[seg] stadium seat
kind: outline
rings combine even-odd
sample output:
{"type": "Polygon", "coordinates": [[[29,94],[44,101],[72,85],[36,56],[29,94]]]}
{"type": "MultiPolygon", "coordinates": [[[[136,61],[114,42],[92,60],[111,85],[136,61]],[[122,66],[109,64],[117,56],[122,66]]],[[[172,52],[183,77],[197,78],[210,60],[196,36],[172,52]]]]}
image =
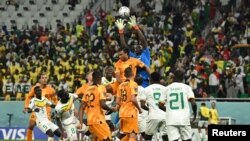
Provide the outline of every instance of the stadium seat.
{"type": "Polygon", "coordinates": [[[5,6],[6,4],[6,0],[0,0],[0,5],[1,5],[5,6]]]}
{"type": "Polygon", "coordinates": [[[10,14],[6,11],[4,11],[0,13],[0,16],[3,21],[8,20],[6,19],[10,18],[10,14]]]}
{"type": "Polygon", "coordinates": [[[16,19],[14,19],[9,18],[5,20],[4,23],[4,24],[7,28],[7,30],[11,31],[12,29],[12,27],[15,23],[14,24],[15,20],[16,19]]]}
{"type": "Polygon", "coordinates": [[[11,15],[12,15],[16,12],[15,8],[16,7],[12,5],[8,5],[7,10],[10,16],[11,15]]]}
{"type": "Polygon", "coordinates": [[[52,11],[47,11],[46,14],[46,16],[49,22],[50,21],[56,16],[54,16],[54,12],[52,11]]]}
{"type": "Polygon", "coordinates": [[[22,18],[23,17],[20,17],[16,18],[16,21],[17,29],[22,30],[27,29],[27,25],[26,21],[27,23],[26,19],[22,18]]]}
{"type": "Polygon", "coordinates": [[[62,10],[66,4],[65,1],[66,0],[59,0],[57,4],[59,5],[62,10]]]}
{"type": "Polygon", "coordinates": [[[29,11],[25,11],[23,12],[23,16],[26,20],[27,19],[34,17],[34,13],[33,13],[29,11]]]}
{"type": "Polygon", "coordinates": [[[80,14],[76,11],[70,11],[69,16],[75,19],[79,19],[78,18],[80,14]]]}
{"type": "Polygon", "coordinates": [[[50,5],[43,5],[41,9],[40,8],[40,12],[46,13],[46,12],[51,10],[52,8],[52,6],[50,5]]]}
{"type": "Polygon", "coordinates": [[[58,22],[59,23],[62,23],[61,19],[54,18],[54,20],[53,18],[50,22],[49,20],[48,23],[50,26],[50,30],[52,31],[56,31],[57,27],[58,22]]]}
{"type": "Polygon", "coordinates": [[[57,16],[60,11],[61,10],[59,5],[53,5],[52,11],[54,12],[54,16],[57,16]]]}
{"type": "Polygon", "coordinates": [[[71,26],[75,21],[76,20],[70,17],[66,17],[64,18],[63,19],[63,25],[67,26],[66,25],[68,22],[71,26]]]}
{"type": "Polygon", "coordinates": [[[62,11],[65,12],[69,13],[70,11],[71,5],[65,5],[62,11]]]}
{"type": "Polygon", "coordinates": [[[85,13],[83,13],[84,9],[83,6],[81,4],[77,4],[75,7],[75,11],[76,11],[82,15],[85,13]]]}
{"type": "Polygon", "coordinates": [[[37,5],[30,5],[29,9],[31,12],[32,13],[37,13],[38,10],[37,5]]]}
{"type": "Polygon", "coordinates": [[[28,29],[31,29],[32,26],[38,24],[39,22],[39,20],[35,18],[31,18],[29,19],[27,25],[28,23],[28,29]]]}
{"type": "Polygon", "coordinates": [[[36,2],[35,2],[37,6],[39,11],[41,10],[39,9],[41,9],[44,4],[45,6],[46,0],[36,0],[36,2]]]}
{"type": "Polygon", "coordinates": [[[27,0],[18,0],[17,3],[19,6],[22,5],[24,5],[26,1],[29,1],[27,0]]]}
{"type": "Polygon", "coordinates": [[[43,27],[44,29],[47,28],[48,28],[48,22],[46,17],[40,17],[39,21],[39,25],[43,27]]]}

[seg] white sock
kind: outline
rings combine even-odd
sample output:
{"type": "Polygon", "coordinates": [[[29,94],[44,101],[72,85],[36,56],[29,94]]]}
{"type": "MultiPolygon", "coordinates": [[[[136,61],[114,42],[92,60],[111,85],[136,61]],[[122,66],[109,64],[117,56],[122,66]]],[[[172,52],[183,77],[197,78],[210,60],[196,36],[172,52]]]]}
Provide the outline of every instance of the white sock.
{"type": "Polygon", "coordinates": [[[203,138],[203,133],[201,133],[203,132],[199,133],[201,138],[203,138]]]}
{"type": "Polygon", "coordinates": [[[54,138],[52,137],[48,137],[48,141],[54,141],[54,138]]]}

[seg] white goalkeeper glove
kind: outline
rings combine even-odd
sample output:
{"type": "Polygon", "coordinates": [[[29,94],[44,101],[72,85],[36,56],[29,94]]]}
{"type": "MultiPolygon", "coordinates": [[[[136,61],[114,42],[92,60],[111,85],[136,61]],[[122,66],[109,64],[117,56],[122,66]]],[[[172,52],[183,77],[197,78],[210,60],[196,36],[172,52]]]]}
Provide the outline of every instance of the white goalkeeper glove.
{"type": "Polygon", "coordinates": [[[116,25],[118,29],[120,34],[124,33],[124,30],[125,24],[123,19],[117,19],[115,23],[115,25],[116,25]]]}
{"type": "Polygon", "coordinates": [[[131,16],[129,22],[128,23],[134,30],[138,30],[139,28],[139,27],[136,22],[136,17],[135,16],[131,16]]]}

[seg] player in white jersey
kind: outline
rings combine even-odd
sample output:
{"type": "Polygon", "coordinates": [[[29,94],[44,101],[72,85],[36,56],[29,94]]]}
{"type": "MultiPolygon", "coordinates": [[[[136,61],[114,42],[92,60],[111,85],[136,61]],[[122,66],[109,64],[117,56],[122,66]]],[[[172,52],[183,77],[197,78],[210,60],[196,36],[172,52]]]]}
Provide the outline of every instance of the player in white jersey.
{"type": "MultiPolygon", "coordinates": [[[[111,66],[106,66],[104,69],[103,76],[101,81],[102,85],[106,86],[110,84],[115,82],[117,78],[113,77],[114,72],[114,68],[111,66]]],[[[111,120],[111,117],[112,111],[105,111],[105,119],[111,130],[113,133],[115,130],[115,126],[111,120]]],[[[115,96],[114,96],[110,93],[106,93],[106,104],[108,107],[112,107],[112,106],[115,101],[115,96]]],[[[113,134],[112,132],[112,135],[113,135],[113,134]]]]}
{"type": "Polygon", "coordinates": [[[150,82],[151,84],[147,87],[146,87],[144,91],[145,91],[144,95],[142,95],[141,100],[141,104],[142,108],[149,111],[147,124],[145,134],[146,132],[146,139],[147,141],[151,141],[154,134],[155,134],[159,131],[161,136],[162,136],[163,141],[168,141],[167,131],[166,124],[166,115],[165,111],[161,110],[158,106],[159,100],[162,94],[164,96],[165,88],[164,86],[160,84],[160,81],[161,77],[159,73],[155,72],[152,72],[150,76],[150,82]],[[147,102],[147,106],[146,104],[147,102]]]}
{"type": "Polygon", "coordinates": [[[159,104],[160,108],[166,110],[166,120],[167,130],[168,136],[171,141],[176,141],[180,138],[184,141],[191,141],[192,133],[190,122],[190,112],[189,103],[187,102],[191,102],[194,116],[192,123],[196,118],[197,106],[195,100],[194,94],[191,87],[183,83],[184,73],[180,71],[176,71],[174,77],[175,81],[171,84],[167,86],[165,91],[166,91],[160,98],[160,102],[159,104]]]}
{"type": "MultiPolygon", "coordinates": [[[[55,108],[57,120],[57,123],[63,133],[63,130],[64,128],[67,134],[67,138],[71,141],[75,141],[78,140],[77,134],[77,130],[78,120],[75,116],[74,111],[75,110],[74,101],[79,97],[75,94],[70,94],[68,93],[63,89],[58,92],[58,96],[60,99],[55,108]]],[[[86,127],[85,125],[84,127],[86,127]]]]}
{"type": "MultiPolygon", "coordinates": [[[[141,112],[138,116],[138,120],[139,132],[144,139],[145,140],[146,140],[146,136],[145,134],[146,128],[146,124],[148,111],[145,110],[141,108],[142,110],[142,114],[141,112]]],[[[142,77],[141,78],[138,74],[135,78],[135,81],[138,85],[138,90],[137,101],[140,101],[143,96],[144,98],[145,90],[144,92],[145,88],[141,86],[143,80],[142,77]]],[[[142,104],[138,103],[140,107],[142,106],[140,105],[142,104]]],[[[139,138],[138,140],[140,140],[139,138]]]]}
{"type": "Polygon", "coordinates": [[[46,109],[46,105],[50,105],[53,108],[55,108],[55,105],[50,102],[47,98],[41,96],[42,92],[40,86],[36,86],[34,89],[36,97],[32,98],[28,107],[28,113],[35,112],[36,118],[37,116],[36,121],[37,127],[44,133],[48,135],[48,141],[53,141],[54,134],[60,138],[61,137],[61,133],[58,127],[58,126],[51,122],[48,118],[46,109]]]}

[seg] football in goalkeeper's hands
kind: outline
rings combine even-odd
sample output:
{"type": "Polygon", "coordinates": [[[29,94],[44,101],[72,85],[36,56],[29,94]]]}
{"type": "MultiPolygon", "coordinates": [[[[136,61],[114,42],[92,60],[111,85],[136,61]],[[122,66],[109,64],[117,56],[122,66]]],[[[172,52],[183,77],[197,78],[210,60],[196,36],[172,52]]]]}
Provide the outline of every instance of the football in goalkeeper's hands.
{"type": "Polygon", "coordinates": [[[118,13],[119,11],[119,16],[123,17],[127,17],[130,16],[130,9],[126,6],[122,6],[121,8],[120,6],[118,13]]]}

